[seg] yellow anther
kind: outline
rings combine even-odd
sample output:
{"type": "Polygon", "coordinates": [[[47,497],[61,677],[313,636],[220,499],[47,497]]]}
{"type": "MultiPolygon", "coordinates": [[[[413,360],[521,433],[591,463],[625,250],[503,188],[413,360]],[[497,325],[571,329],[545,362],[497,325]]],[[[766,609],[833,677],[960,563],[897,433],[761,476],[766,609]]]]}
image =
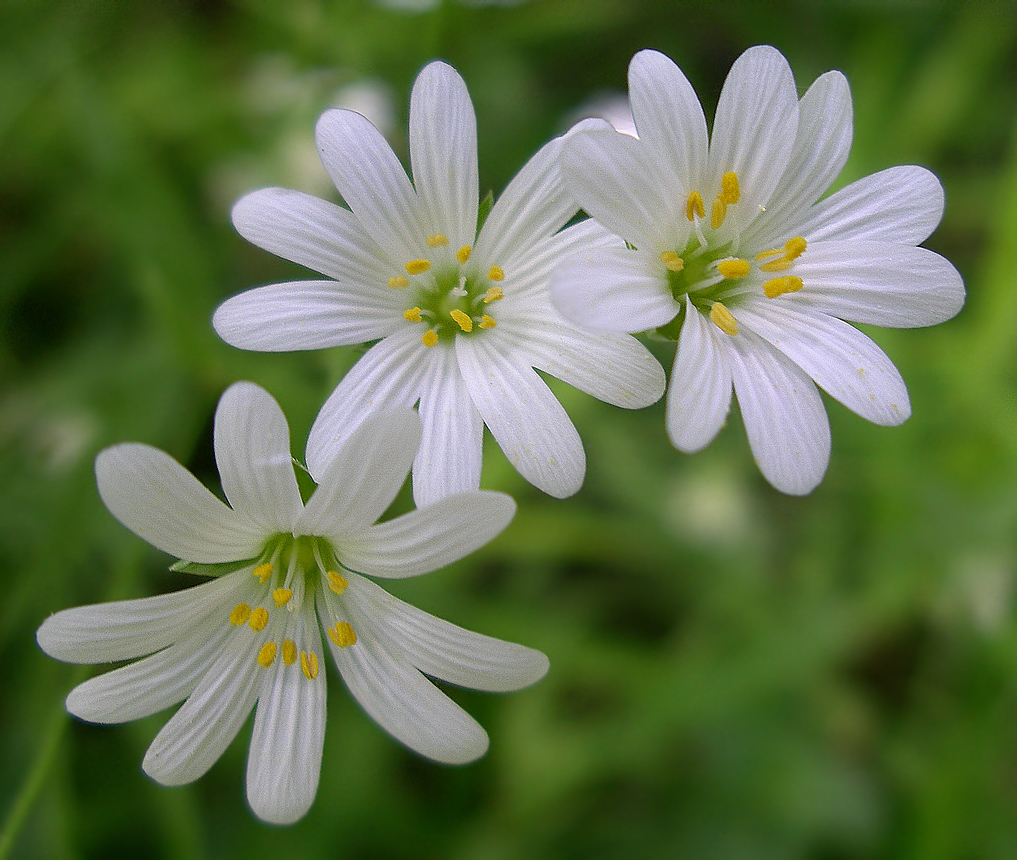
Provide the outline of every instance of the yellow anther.
{"type": "Polygon", "coordinates": [[[469,260],[472,250],[470,246],[464,245],[455,254],[456,258],[461,265],[466,263],[469,260]]]}
{"type": "Polygon", "coordinates": [[[275,642],[269,641],[262,646],[259,652],[257,659],[258,664],[264,668],[270,667],[275,659],[277,651],[277,646],[275,642]]]}
{"type": "Polygon", "coordinates": [[[725,219],[727,206],[721,195],[718,195],[713,202],[711,214],[711,228],[715,230],[720,227],[725,219]]]}
{"type": "Polygon", "coordinates": [[[751,270],[751,265],[748,261],[739,259],[720,261],[717,266],[718,271],[725,279],[738,279],[747,276],[751,270]]]}
{"type": "Polygon", "coordinates": [[[263,607],[258,606],[252,611],[249,618],[249,626],[256,631],[260,631],[264,629],[268,622],[269,615],[267,610],[263,607]]]}
{"type": "Polygon", "coordinates": [[[329,637],[338,647],[343,648],[357,643],[357,637],[351,625],[346,622],[338,622],[332,627],[328,628],[328,633],[329,637]]]}
{"type": "Polygon", "coordinates": [[[266,580],[270,577],[274,569],[273,563],[267,562],[255,567],[253,571],[254,576],[258,577],[260,583],[264,584],[266,580]]]}
{"type": "Polygon", "coordinates": [[[807,243],[803,237],[798,236],[790,239],[786,242],[782,250],[772,249],[757,255],[757,259],[768,256],[781,255],[777,258],[760,265],[760,270],[768,272],[786,271],[791,265],[806,249],[807,243]]]}
{"type": "Polygon", "coordinates": [[[272,597],[276,607],[281,607],[287,604],[292,597],[293,591],[287,588],[278,588],[273,591],[272,597]]]}
{"type": "Polygon", "coordinates": [[[282,644],[282,657],[284,664],[288,666],[293,664],[297,659],[297,648],[294,640],[286,638],[282,644]]]}
{"type": "Polygon", "coordinates": [[[686,216],[689,221],[693,221],[697,217],[702,218],[705,214],[705,207],[703,199],[699,191],[694,191],[689,194],[686,204],[686,216]]]}
{"type": "Polygon", "coordinates": [[[503,299],[504,295],[502,288],[498,286],[491,286],[484,292],[483,299],[484,303],[489,303],[503,299]]]}
{"type": "Polygon", "coordinates": [[[740,198],[740,189],[737,174],[733,171],[728,171],[723,174],[721,181],[722,190],[719,196],[726,204],[734,204],[739,202],[740,198]]]}
{"type": "Polygon", "coordinates": [[[771,257],[781,256],[785,252],[781,249],[770,249],[757,253],[755,256],[755,260],[759,261],[771,257]]]}
{"type": "Polygon", "coordinates": [[[739,330],[737,322],[727,307],[720,302],[715,302],[712,306],[709,315],[710,320],[722,331],[727,334],[733,336],[738,334],[739,330]]]}
{"type": "Polygon", "coordinates": [[[659,258],[668,270],[676,273],[682,271],[684,267],[684,260],[674,251],[665,251],[660,253],[659,258]]]}
{"type": "Polygon", "coordinates": [[[764,294],[769,298],[775,298],[786,293],[795,292],[803,288],[803,283],[802,278],[795,276],[783,276],[766,281],[763,285],[764,294]]]}
{"type": "Polygon", "coordinates": [[[800,236],[790,238],[785,244],[784,249],[785,256],[792,260],[796,259],[806,250],[807,244],[806,240],[800,236]]]}
{"type": "Polygon", "coordinates": [[[426,244],[431,248],[447,246],[449,242],[448,238],[443,234],[439,233],[428,237],[426,240],[426,244]]]}
{"type": "Polygon", "coordinates": [[[481,318],[479,325],[480,329],[489,329],[494,328],[497,324],[495,320],[491,316],[484,314],[481,318]]]}
{"type": "Polygon", "coordinates": [[[504,270],[498,266],[491,266],[488,273],[488,279],[492,281],[502,281],[505,276],[504,270]]]}
{"type": "Polygon", "coordinates": [[[468,333],[472,331],[473,325],[473,320],[465,313],[457,308],[450,311],[450,316],[460,328],[464,332],[468,333]]]}
{"type": "Polygon", "coordinates": [[[245,624],[251,615],[251,607],[245,603],[239,603],[232,611],[229,617],[230,624],[237,626],[245,624]]]}
{"type": "Polygon", "coordinates": [[[340,595],[345,591],[348,586],[348,581],[336,571],[328,571],[326,575],[330,589],[335,593],[340,595]]]}
{"type": "Polygon", "coordinates": [[[438,342],[438,335],[434,329],[430,329],[421,336],[422,343],[426,347],[434,347],[438,342]]]}
{"type": "Polygon", "coordinates": [[[414,259],[405,264],[404,267],[409,275],[417,275],[426,272],[431,268],[431,264],[430,260],[424,259],[414,259]]]}
{"type": "Polygon", "coordinates": [[[397,275],[389,278],[387,283],[390,288],[397,289],[403,289],[408,287],[410,283],[409,279],[402,275],[397,275]]]}
{"type": "Polygon", "coordinates": [[[302,651],[300,655],[301,666],[303,673],[308,680],[313,680],[318,676],[319,668],[317,654],[302,651]]]}
{"type": "Polygon", "coordinates": [[[421,308],[417,307],[413,307],[403,312],[404,319],[411,322],[421,322],[421,308]]]}

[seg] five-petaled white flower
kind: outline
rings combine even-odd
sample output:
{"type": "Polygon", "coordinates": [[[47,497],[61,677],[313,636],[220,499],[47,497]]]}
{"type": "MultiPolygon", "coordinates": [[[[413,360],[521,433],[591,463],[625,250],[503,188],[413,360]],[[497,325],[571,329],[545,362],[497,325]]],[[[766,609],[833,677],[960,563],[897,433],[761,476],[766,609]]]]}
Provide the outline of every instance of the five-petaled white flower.
{"type": "Polygon", "coordinates": [[[290,823],[308,811],[317,789],[326,717],[326,691],[321,630],[347,687],[372,719],[411,749],[443,763],[465,763],[484,754],[489,740],[483,728],[420,673],[458,685],[490,691],[515,690],[537,681],[547,672],[547,658],[538,651],[464,630],[399,601],[361,574],[390,578],[412,577],[456,561],[490,540],[507,525],[516,508],[510,496],[478,490],[455,496],[375,525],[405,480],[420,440],[419,418],[409,409],[370,418],[342,445],[307,504],[303,505],[292,466],[286,420],[271,395],[251,383],[237,383],[224,393],[215,416],[215,453],[228,507],[167,454],[143,444],[121,444],[101,452],[95,463],[99,492],[112,514],[141,538],[180,559],[229,571],[195,587],[162,596],[68,609],[49,617],[37,631],[40,647],[61,660],[84,663],[142,659],[82,683],[68,695],[67,709],[86,720],[111,724],[140,718],[187,699],[154,739],[144,759],[144,771],[163,784],[175,785],[197,780],[220,757],[257,703],[247,771],[247,797],[257,816],[274,823],[290,823]]]}
{"type": "Polygon", "coordinates": [[[637,340],[622,333],[593,333],[564,320],[551,301],[547,282],[555,265],[574,250],[622,244],[620,240],[591,220],[561,229],[579,209],[562,185],[557,164],[563,137],[546,144],[510,183],[478,230],[478,176],[475,114],[463,80],[451,67],[435,61],[423,69],[413,87],[410,106],[409,139],[413,184],[381,133],[359,114],[346,110],[328,110],[317,123],[317,140],[322,160],[349,209],[295,191],[273,188],[252,192],[237,203],[232,216],[238,231],[256,245],[329,276],[330,280],[292,282],[256,288],[227,300],[215,313],[213,324],[224,341],[241,348],[274,351],[313,349],[377,341],[345,376],[317,415],[307,445],[307,465],[317,478],[345,438],[364,417],[380,409],[419,404],[424,437],[413,468],[413,491],[417,505],[479,486],[484,424],[521,474],[540,489],[561,498],[577,491],[585,475],[585,456],[576,428],[537,371],[543,371],[611,404],[637,409],[656,401],[664,391],[665,378],[660,366],[637,340]]]}
{"type": "Polygon", "coordinates": [[[552,296],[566,317],[596,330],[637,332],[653,329],[678,343],[667,399],[666,422],[672,443],[682,451],[698,451],[712,440],[724,422],[735,390],[752,451],[766,479],[785,493],[806,494],[821,481],[830,455],[829,423],[816,384],[867,420],[886,425],[897,425],[910,415],[909,397],[899,373],[883,351],[846,321],[894,327],[928,326],[951,318],[963,305],[963,284],[957,271],[942,257],[918,246],[940,222],[944,192],[935,176],[919,166],[901,166],[878,172],[820,200],[846,162],[852,134],[851,100],[845,76],[833,71],[819,77],[799,101],[791,70],[780,52],[764,46],[749,49],[736,61],[722,89],[711,139],[700,103],[686,78],[670,59],[652,50],[637,53],[630,66],[628,87],[639,140],[608,130],[582,130],[565,142],[561,158],[564,183],[588,213],[627,241],[629,248],[584,250],[563,264],[552,277],[552,296]]]}

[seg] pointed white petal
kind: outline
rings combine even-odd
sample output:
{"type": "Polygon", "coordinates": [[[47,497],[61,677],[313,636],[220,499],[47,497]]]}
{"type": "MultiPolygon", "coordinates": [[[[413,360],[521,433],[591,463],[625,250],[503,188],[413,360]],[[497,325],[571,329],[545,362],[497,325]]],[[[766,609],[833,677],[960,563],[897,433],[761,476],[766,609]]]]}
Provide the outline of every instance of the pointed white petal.
{"type": "Polygon", "coordinates": [[[564,409],[544,382],[531,367],[516,363],[487,345],[488,338],[459,338],[455,344],[460,367],[471,397],[489,429],[509,460],[524,478],[546,493],[561,498],[571,495],[580,489],[585,473],[585,455],[579,435],[564,409]]]}
{"type": "Polygon", "coordinates": [[[306,535],[335,535],[356,534],[374,523],[389,506],[405,481],[420,442],[421,432],[420,419],[410,408],[404,408],[371,415],[362,422],[339,448],[336,455],[321,477],[321,481],[295,525],[296,533],[306,535]]]}
{"type": "Polygon", "coordinates": [[[453,250],[474,243],[478,208],[478,177],[476,123],[474,111],[465,83],[453,68],[442,62],[432,62],[421,71],[412,89],[409,122],[410,153],[413,179],[421,205],[421,214],[428,219],[431,233],[445,233],[453,250]]]}
{"type": "Polygon", "coordinates": [[[385,286],[389,276],[398,273],[354,214],[332,203],[299,191],[273,187],[250,192],[236,203],[232,211],[233,225],[244,238],[267,251],[339,281],[357,284],[385,286]]]}
{"type": "MultiPolygon", "coordinates": [[[[347,601],[350,621],[358,638],[357,643],[341,648],[329,639],[329,646],[346,686],[364,710],[384,730],[417,753],[446,764],[463,764],[477,759],[487,751],[489,741],[486,732],[474,719],[416,670],[405,656],[384,639],[369,616],[357,610],[355,601],[347,601]]],[[[329,594],[326,598],[332,616],[321,610],[321,625],[330,627],[341,612],[329,594]]]]}
{"type": "Polygon", "coordinates": [[[578,132],[564,141],[560,161],[563,181],[566,187],[585,211],[610,230],[649,254],[657,254],[673,246],[683,246],[689,223],[681,224],[677,218],[679,202],[684,208],[684,195],[679,201],[676,189],[664,187],[665,179],[648,160],[652,157],[642,142],[612,130],[597,129],[578,132]]]}
{"type": "Polygon", "coordinates": [[[421,385],[419,412],[424,433],[413,466],[413,492],[415,504],[420,508],[450,494],[479,489],[482,459],[483,422],[470,396],[458,367],[455,350],[445,348],[435,356],[421,385]]]}
{"type": "Polygon", "coordinates": [[[106,449],[97,456],[95,468],[99,493],[109,511],[125,526],[147,542],[179,559],[203,563],[227,562],[251,558],[259,552],[267,535],[245,517],[229,508],[170,456],[159,450],[139,443],[123,443],[106,449]]]}
{"type": "MultiPolygon", "coordinates": [[[[407,325],[374,346],[350,369],[319,411],[309,435],[306,454],[308,470],[318,483],[345,440],[367,416],[378,412],[412,407],[419,397],[419,384],[429,362],[433,359],[421,342],[421,332],[414,326],[407,325]]],[[[446,348],[440,345],[430,350],[446,348]]]]}
{"type": "Polygon", "coordinates": [[[317,621],[312,612],[307,620],[301,617],[285,635],[308,653],[314,653],[319,662],[318,674],[312,679],[305,675],[299,662],[287,666],[279,656],[267,671],[272,674],[265,683],[257,706],[247,765],[247,796],[252,809],[260,819],[275,824],[290,824],[302,817],[312,805],[318,787],[326,721],[326,673],[317,621]]]}
{"type": "Polygon", "coordinates": [[[351,570],[370,575],[388,578],[405,578],[433,571],[457,561],[489,542],[507,526],[515,512],[515,504],[511,497],[501,493],[480,490],[446,497],[426,507],[415,510],[389,521],[375,525],[360,534],[345,539],[340,536],[331,536],[339,561],[351,570]]]}
{"type": "Polygon", "coordinates": [[[811,379],[798,367],[743,326],[740,334],[730,338],[729,356],[735,391],[752,451],[763,475],[776,489],[788,494],[805,495],[817,486],[826,470],[830,451],[829,424],[820,395],[811,379]]]}
{"type": "Polygon", "coordinates": [[[651,151],[654,163],[671,171],[676,187],[682,189],[685,197],[694,189],[705,169],[708,150],[708,137],[706,121],[700,102],[692,86],[676,64],[663,54],[652,50],[642,50],[633,57],[628,71],[629,91],[633,114],[639,137],[651,151]]]}
{"type": "Polygon", "coordinates": [[[761,299],[739,308],[739,319],[796,363],[825,391],[867,420],[886,426],[899,425],[911,415],[910,402],[905,384],[893,363],[873,341],[847,323],[819,312],[794,308],[794,299],[776,300],[761,299]]]}
{"type": "Polygon", "coordinates": [[[563,261],[553,272],[550,283],[552,300],[564,317],[586,328],[603,331],[639,332],[667,324],[679,313],[681,306],[671,295],[663,264],[643,252],[614,248],[600,248],[574,254],[563,261]]]}
{"type": "Polygon", "coordinates": [[[847,321],[903,328],[927,326],[948,320],[958,313],[964,302],[964,286],[960,275],[948,260],[925,248],[870,241],[827,241],[810,243],[807,250],[795,263],[794,273],[803,279],[804,289],[794,295],[804,304],[847,321]]]}
{"type": "Polygon", "coordinates": [[[230,386],[221,397],[217,408],[214,427],[214,450],[224,493],[235,511],[264,529],[266,533],[291,531],[295,520],[303,507],[293,468],[288,425],[280,407],[267,391],[250,382],[239,382],[230,386]]]}
{"type": "Polygon", "coordinates": [[[420,256],[425,238],[417,196],[402,166],[382,134],[363,116],[350,110],[334,109],[325,112],[318,121],[316,132],[317,143],[323,164],[347,204],[385,256],[398,265],[420,256]]]}
{"type": "Polygon", "coordinates": [[[878,241],[902,245],[915,245],[925,240],[939,224],[944,209],[944,194],[942,186],[936,176],[924,168],[916,166],[896,166],[876,173],[854,182],[814,206],[797,229],[810,243],[831,240],[842,241],[853,240],[878,241]]]}
{"type": "Polygon", "coordinates": [[[329,281],[300,281],[275,284],[249,290],[227,299],[215,311],[212,322],[217,334],[227,343],[237,348],[255,351],[278,352],[322,349],[369,342],[387,336],[401,324],[401,307],[393,306],[399,298],[397,291],[384,288],[389,292],[367,291],[359,286],[329,281]]]}
{"type": "Polygon", "coordinates": [[[537,682],[547,673],[550,663],[544,654],[532,648],[469,631],[434,616],[396,598],[375,584],[361,577],[350,577],[349,589],[370,616],[420,671],[446,682],[473,689],[496,692],[517,690],[537,682]]]}
{"type": "Polygon", "coordinates": [[[729,337],[714,326],[689,301],[679,338],[668,390],[665,419],[669,437],[673,445],[683,451],[690,453],[703,449],[713,440],[725,422],[730,406],[732,391],[732,377],[726,349],[720,339],[729,337]]]}
{"type": "Polygon", "coordinates": [[[155,652],[175,641],[212,607],[230,602],[231,593],[236,590],[238,579],[231,574],[177,592],[145,598],[103,603],[62,610],[46,619],[36,634],[39,646],[50,656],[70,663],[102,663],[130,659],[155,652]]]}

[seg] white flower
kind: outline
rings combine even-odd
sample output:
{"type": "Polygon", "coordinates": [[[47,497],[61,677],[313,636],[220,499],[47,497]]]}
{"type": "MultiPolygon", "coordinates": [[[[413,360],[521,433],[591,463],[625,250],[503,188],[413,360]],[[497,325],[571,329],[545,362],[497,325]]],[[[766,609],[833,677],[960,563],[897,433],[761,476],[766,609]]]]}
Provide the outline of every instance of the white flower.
{"type": "Polygon", "coordinates": [[[143,444],[121,444],[101,452],[95,464],[99,490],[108,509],[127,527],[154,546],[194,565],[216,565],[218,576],[201,585],[166,595],[69,609],[49,617],[38,630],[38,642],[49,655],[71,662],[86,663],[142,659],[82,683],[67,696],[68,711],[93,722],[116,723],[141,718],[187,699],[154,739],[142,764],[148,774],[165,785],[183,784],[201,777],[226,749],[257,702],[247,770],[247,797],[257,816],[274,823],[294,822],[309,809],[317,789],[326,716],[326,690],[321,630],[347,687],[368,714],[397,739],[423,755],[444,763],[466,763],[485,753],[489,739],[481,726],[420,673],[478,690],[509,691],[536,682],[549,665],[541,652],[460,629],[398,600],[360,574],[389,578],[411,577],[454,562],[487,542],[505,527],[516,509],[510,496],[475,490],[375,525],[406,478],[420,439],[419,419],[409,410],[373,417],[347,439],[306,505],[301,501],[290,456],[288,427],[278,404],[252,383],[237,383],[224,393],[215,416],[215,453],[228,507],[167,454],[143,444]]]}
{"type": "Polygon", "coordinates": [[[437,61],[424,68],[412,89],[409,126],[413,185],[382,135],[360,115],[343,109],[326,112],[317,124],[318,149],[349,210],[298,192],[272,188],[251,193],[236,204],[232,217],[239,232],[257,245],[327,275],[330,279],[263,286],[229,299],[215,312],[214,326],[222,338],[236,347],[268,351],[314,349],[378,341],[343,378],[316,418],[308,441],[307,464],[317,478],[348,434],[368,415],[382,409],[419,404],[424,439],[413,467],[413,491],[417,505],[479,486],[483,427],[487,425],[509,459],[529,482],[559,498],[578,491],[585,473],[585,455],[575,427],[536,370],[541,370],[605,401],[630,408],[648,406],[664,393],[664,376],[658,364],[640,343],[628,335],[592,333],[564,320],[549,299],[548,279],[555,265],[573,251],[622,243],[591,220],[560,230],[578,210],[562,186],[557,165],[561,137],[544,146],[523,168],[490,211],[478,234],[478,178],[475,115],[464,82],[452,68],[437,61]]]}
{"type": "Polygon", "coordinates": [[[799,102],[790,67],[776,49],[756,46],[735,62],[721,93],[711,139],[697,96],[679,68],[656,51],[638,52],[630,66],[629,87],[638,140],[607,130],[583,130],[564,143],[562,179],[584,209],[634,247],[585,251],[571,258],[552,275],[552,296],[566,317],[595,330],[636,332],[653,329],[678,343],[667,400],[666,425],[674,446],[692,453],[711,442],[725,421],[734,388],[754,456],[767,480],[785,493],[806,494],[820,482],[829,458],[829,424],[816,384],[863,417],[881,425],[897,425],[911,414],[906,387],[887,355],[846,321],[896,327],[928,326],[953,317],[963,304],[963,284],[957,271],[942,256],[915,246],[933,231],[943,212],[943,191],[935,175],[917,166],[895,167],[870,176],[820,200],[847,160],[852,130],[850,93],[844,75],[832,71],[818,78],[799,102]]]}

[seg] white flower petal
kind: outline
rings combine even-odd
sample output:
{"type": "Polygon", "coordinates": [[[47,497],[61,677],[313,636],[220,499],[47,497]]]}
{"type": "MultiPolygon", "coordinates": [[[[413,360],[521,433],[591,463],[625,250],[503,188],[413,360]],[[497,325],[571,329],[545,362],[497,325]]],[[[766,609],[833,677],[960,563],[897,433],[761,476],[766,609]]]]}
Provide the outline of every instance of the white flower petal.
{"type": "MultiPolygon", "coordinates": [[[[384,730],[417,753],[446,764],[464,764],[479,758],[487,751],[489,741],[486,732],[474,719],[416,670],[402,653],[394,652],[389,643],[378,635],[370,618],[357,610],[354,601],[348,601],[350,621],[358,638],[355,644],[340,648],[329,639],[329,646],[346,686],[364,710],[384,730]]],[[[326,628],[334,623],[328,615],[321,613],[321,622],[326,628]]],[[[330,605],[335,603],[328,594],[325,599],[330,605]]]]}
{"type": "Polygon", "coordinates": [[[374,523],[389,506],[405,481],[420,443],[422,422],[411,409],[403,408],[372,415],[365,419],[343,443],[320,479],[320,483],[295,525],[295,533],[307,535],[336,535],[357,534],[374,523]]]}
{"type": "Polygon", "coordinates": [[[726,351],[719,340],[728,337],[711,323],[688,300],[685,317],[680,334],[668,390],[665,419],[669,437],[675,447],[689,453],[699,451],[711,442],[724,424],[729,410],[732,392],[732,377],[726,351]]]}
{"type": "Polygon", "coordinates": [[[751,448],[762,474],[777,489],[787,494],[806,495],[820,483],[828,463],[830,450],[829,424],[820,395],[811,379],[787,358],[743,327],[741,333],[731,338],[728,352],[735,390],[751,448]]]}
{"type": "Polygon", "coordinates": [[[487,338],[459,338],[456,343],[457,358],[470,394],[486,424],[509,460],[525,479],[546,493],[561,498],[571,495],[580,489],[585,473],[585,455],[579,435],[564,409],[544,382],[531,367],[515,363],[486,345],[487,338]]]}
{"type": "Polygon", "coordinates": [[[578,132],[568,137],[563,146],[560,161],[562,177],[566,187],[585,211],[610,230],[650,254],[658,254],[664,250],[683,246],[689,226],[683,215],[680,223],[677,216],[679,201],[684,208],[684,198],[678,201],[673,189],[662,187],[662,178],[649,163],[645,145],[633,138],[609,129],[593,129],[578,132]]]}
{"type": "Polygon", "coordinates": [[[925,248],[870,241],[827,241],[810,243],[807,250],[795,263],[794,274],[802,278],[805,287],[794,296],[803,304],[848,321],[900,328],[928,326],[948,320],[958,313],[964,302],[964,286],[960,275],[948,260],[925,248]]]}
{"type": "Polygon", "coordinates": [[[97,456],[95,468],[99,493],[108,510],[125,526],[147,542],[179,559],[203,563],[219,563],[253,558],[259,551],[267,535],[245,517],[226,506],[175,460],[160,450],[138,443],[123,443],[106,449],[97,456]]]}
{"type": "Polygon", "coordinates": [[[708,135],[706,121],[700,102],[692,86],[676,64],[663,54],[652,50],[642,50],[635,55],[630,63],[628,77],[632,111],[639,137],[652,152],[653,162],[662,169],[669,169],[675,184],[687,196],[696,186],[705,169],[708,150],[708,135]]]}
{"type": "Polygon", "coordinates": [[[421,71],[412,89],[409,122],[410,151],[413,179],[421,205],[421,215],[429,220],[429,234],[444,233],[453,249],[472,245],[475,236],[478,205],[477,135],[475,114],[465,83],[453,68],[442,62],[432,62],[421,71]]]}
{"type": "Polygon", "coordinates": [[[346,538],[342,535],[325,534],[333,543],[339,562],[351,570],[370,575],[388,578],[405,578],[433,571],[457,561],[489,542],[507,526],[515,512],[515,504],[511,497],[501,493],[479,490],[446,497],[426,507],[411,511],[392,520],[375,525],[360,534],[346,538]]]}
{"type": "Polygon", "coordinates": [[[318,674],[312,679],[305,675],[299,662],[287,666],[279,656],[267,671],[272,674],[265,683],[257,706],[247,765],[247,796],[252,809],[260,819],[275,824],[290,824],[302,817],[312,805],[318,787],[326,721],[326,675],[316,617],[311,613],[309,619],[300,618],[285,635],[309,653],[313,652],[320,662],[318,674]]]}
{"type": "Polygon", "coordinates": [[[574,254],[563,261],[552,273],[550,285],[552,300],[565,318],[589,329],[604,331],[640,332],[667,324],[680,312],[681,305],[671,296],[663,265],[643,252],[616,248],[600,248],[574,254]]]}
{"type": "Polygon", "coordinates": [[[944,191],[936,176],[924,168],[916,166],[895,166],[860,179],[821,201],[809,211],[808,216],[797,228],[797,234],[805,236],[809,243],[831,240],[842,241],[852,240],[879,241],[903,245],[915,245],[925,240],[941,221],[944,205],[944,191]]]}
{"type": "Polygon", "coordinates": [[[223,490],[233,509],[268,532],[291,532],[295,519],[303,507],[293,468],[288,425],[280,407],[267,391],[252,383],[240,382],[230,386],[221,397],[217,408],[214,427],[214,449],[223,490]]]}
{"type": "Polygon", "coordinates": [[[350,577],[349,588],[365,611],[408,657],[416,668],[428,675],[459,686],[493,692],[503,692],[521,689],[540,680],[548,672],[549,662],[544,653],[525,646],[469,631],[434,616],[396,598],[375,584],[361,577],[350,577]]]}
{"type": "Polygon", "coordinates": [[[910,402],[905,384],[893,363],[872,340],[845,322],[818,312],[796,309],[791,301],[761,299],[739,309],[739,320],[772,344],[805,371],[827,393],[869,421],[886,426],[899,425],[911,415],[910,402]]]}
{"type": "Polygon", "coordinates": [[[368,415],[383,411],[412,407],[419,397],[419,383],[431,358],[421,342],[420,333],[415,327],[407,325],[373,346],[347,373],[319,411],[309,435],[306,454],[308,470],[318,483],[345,440],[368,415]]]}
{"type": "Polygon", "coordinates": [[[334,109],[325,112],[319,119],[316,130],[317,143],[323,164],[347,204],[385,256],[397,266],[420,256],[425,238],[417,196],[402,166],[382,134],[363,116],[350,110],[334,109]]]}
{"type": "Polygon", "coordinates": [[[416,506],[422,507],[450,494],[479,489],[482,461],[483,421],[470,396],[458,367],[455,350],[443,348],[434,358],[421,385],[421,396],[418,408],[424,433],[413,465],[413,493],[416,506]]]}

